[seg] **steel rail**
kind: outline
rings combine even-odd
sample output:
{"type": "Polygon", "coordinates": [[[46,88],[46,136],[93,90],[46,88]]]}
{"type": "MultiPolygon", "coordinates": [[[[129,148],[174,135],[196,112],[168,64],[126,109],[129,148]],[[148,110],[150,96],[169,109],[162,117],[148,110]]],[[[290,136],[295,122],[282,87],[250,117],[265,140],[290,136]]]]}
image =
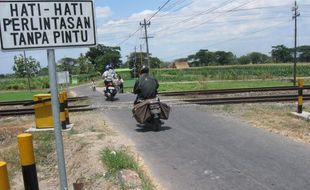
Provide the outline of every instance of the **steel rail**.
{"type": "MultiPolygon", "coordinates": [[[[35,104],[33,100],[22,100],[20,101],[6,101],[0,102],[0,106],[8,106],[21,105],[28,106],[26,105],[31,105],[35,104]]],[[[89,98],[88,96],[82,96],[80,97],[72,97],[68,98],[69,103],[70,102],[82,100],[85,100],[89,98]]]]}
{"type": "MultiPolygon", "coordinates": [[[[18,111],[22,112],[23,111],[32,111],[35,109],[33,108],[22,108],[20,109],[10,109],[0,110],[0,113],[11,112],[18,111]]],[[[88,105],[76,105],[72,106],[69,106],[69,108],[80,108],[90,106],[88,105]]]]}
{"type": "MultiPolygon", "coordinates": [[[[239,97],[241,96],[235,97],[231,97],[215,98],[211,98],[193,99],[185,99],[181,101],[190,102],[213,101],[223,101],[236,100],[240,100],[257,99],[269,99],[273,98],[274,99],[279,98],[277,99],[290,98],[295,98],[296,101],[298,96],[299,95],[274,95],[270,96],[255,96],[239,97]]],[[[310,94],[306,94],[302,96],[305,97],[310,97],[310,94]]]]}
{"type": "MultiPolygon", "coordinates": [[[[210,105],[227,104],[231,104],[250,103],[255,103],[272,102],[276,102],[293,101],[297,101],[297,96],[295,95],[283,95],[279,96],[271,96],[251,97],[240,97],[220,98],[200,99],[193,100],[195,99],[188,100],[184,100],[185,102],[190,103],[204,105],[210,105]]],[[[303,97],[304,100],[310,100],[310,95],[308,94],[303,97]]]]}
{"type": "MultiPolygon", "coordinates": [[[[15,111],[1,112],[0,111],[0,116],[11,116],[26,115],[31,115],[35,113],[34,110],[22,111],[24,110],[20,111],[15,110],[15,111]]],[[[73,109],[69,109],[69,112],[76,112],[91,111],[96,109],[98,108],[77,108],[79,109],[74,108],[73,109]]]]}

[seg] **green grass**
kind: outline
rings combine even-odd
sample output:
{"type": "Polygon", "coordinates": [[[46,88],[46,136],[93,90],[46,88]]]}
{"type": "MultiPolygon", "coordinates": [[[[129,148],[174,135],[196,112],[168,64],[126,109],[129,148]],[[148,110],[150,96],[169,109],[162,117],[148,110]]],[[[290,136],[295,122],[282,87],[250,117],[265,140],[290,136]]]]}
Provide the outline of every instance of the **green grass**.
{"type": "Polygon", "coordinates": [[[54,133],[52,132],[42,132],[33,135],[33,141],[35,142],[35,146],[34,150],[35,152],[35,156],[36,162],[40,165],[53,167],[51,166],[56,164],[55,156],[54,158],[53,154],[55,151],[55,140],[54,133]]]}
{"type": "Polygon", "coordinates": [[[20,169],[20,164],[18,148],[16,145],[16,147],[5,150],[4,149],[1,153],[0,151],[0,159],[1,161],[5,161],[7,164],[7,168],[9,177],[11,180],[20,169]]]}
{"type": "Polygon", "coordinates": [[[115,177],[118,171],[125,169],[133,170],[133,171],[137,172],[139,176],[142,181],[142,188],[145,190],[152,190],[153,186],[150,180],[139,167],[138,163],[137,163],[133,157],[128,154],[125,150],[112,150],[111,148],[107,148],[103,150],[101,154],[101,158],[103,162],[106,166],[108,171],[106,176],[109,177],[115,177]]]}
{"type": "Polygon", "coordinates": [[[6,91],[0,92],[0,101],[9,101],[26,100],[31,100],[33,95],[42,93],[46,93],[50,90],[38,90],[34,91],[30,91],[32,92],[26,91],[6,91]]]}
{"type": "MultiPolygon", "coordinates": [[[[285,80],[252,80],[250,81],[211,81],[209,82],[205,81],[177,82],[160,82],[159,92],[176,91],[201,90],[224,89],[233,88],[246,88],[263,87],[284,86],[290,86],[293,84],[291,81],[285,80]]],[[[134,84],[134,80],[130,80],[125,83],[124,88],[125,92],[132,92],[132,91],[134,84]]],[[[308,85],[310,84],[310,80],[306,80],[304,85],[308,85]]]]}
{"type": "Polygon", "coordinates": [[[220,89],[241,88],[247,88],[262,87],[283,86],[291,86],[292,82],[287,81],[283,80],[259,80],[257,81],[233,81],[213,82],[201,82],[181,83],[161,83],[160,85],[159,92],[172,91],[178,91],[197,90],[205,90],[220,89]]]}

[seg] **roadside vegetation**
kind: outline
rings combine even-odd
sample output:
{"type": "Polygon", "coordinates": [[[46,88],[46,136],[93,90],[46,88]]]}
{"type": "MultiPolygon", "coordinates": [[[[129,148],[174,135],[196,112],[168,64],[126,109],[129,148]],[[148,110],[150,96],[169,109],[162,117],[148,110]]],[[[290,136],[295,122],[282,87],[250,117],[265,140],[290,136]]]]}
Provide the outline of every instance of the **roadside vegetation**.
{"type": "MultiPolygon", "coordinates": [[[[128,153],[128,151],[122,149],[118,150],[114,150],[111,148],[106,148],[102,151],[101,156],[101,158],[103,162],[106,166],[107,168],[107,172],[106,176],[108,179],[111,178],[115,179],[117,174],[122,170],[127,169],[135,171],[139,176],[142,182],[142,189],[145,190],[150,190],[154,189],[154,188],[150,179],[145,175],[144,171],[140,168],[139,164],[135,159],[135,158],[128,153]]],[[[122,184],[121,183],[122,189],[126,189],[129,188],[122,184]]]]}

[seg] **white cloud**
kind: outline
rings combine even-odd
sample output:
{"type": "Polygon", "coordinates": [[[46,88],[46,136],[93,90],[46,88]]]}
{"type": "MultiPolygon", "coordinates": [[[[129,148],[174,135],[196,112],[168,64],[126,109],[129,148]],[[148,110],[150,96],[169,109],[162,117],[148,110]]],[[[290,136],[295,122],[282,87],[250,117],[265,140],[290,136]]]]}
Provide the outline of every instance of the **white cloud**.
{"type": "Polygon", "coordinates": [[[108,17],[111,13],[112,12],[110,8],[111,7],[96,7],[96,17],[99,18],[103,18],[108,17]]]}
{"type": "MultiPolygon", "coordinates": [[[[151,20],[151,24],[148,30],[149,35],[155,37],[149,40],[150,50],[153,56],[170,60],[179,57],[186,57],[189,53],[193,53],[201,49],[220,50],[231,51],[237,55],[248,53],[252,51],[260,51],[267,54],[270,50],[272,45],[283,44],[289,47],[293,46],[293,25],[291,8],[294,4],[294,0],[235,0],[225,6],[219,6],[224,4],[228,0],[191,0],[191,4],[187,6],[178,5],[170,10],[168,6],[161,11],[151,20]],[[231,12],[227,12],[233,8],[240,9],[251,9],[231,12]],[[259,7],[264,7],[266,8],[255,9],[259,7]]],[[[107,45],[115,46],[124,41],[140,27],[140,22],[154,14],[158,10],[151,10],[147,9],[137,12],[118,20],[112,20],[114,14],[110,7],[96,7],[97,26],[98,42],[107,45]]],[[[310,43],[310,39],[309,35],[310,29],[308,25],[310,18],[304,17],[306,11],[309,11],[309,6],[303,6],[303,4],[310,4],[310,0],[299,0],[298,3],[301,16],[298,22],[299,26],[298,31],[298,44],[304,45],[310,43]]],[[[140,38],[144,36],[144,31],[140,30],[125,42],[121,44],[122,56],[124,57],[133,51],[135,45],[138,51],[141,43],[143,46],[143,51],[145,51],[145,40],[140,38]]]]}

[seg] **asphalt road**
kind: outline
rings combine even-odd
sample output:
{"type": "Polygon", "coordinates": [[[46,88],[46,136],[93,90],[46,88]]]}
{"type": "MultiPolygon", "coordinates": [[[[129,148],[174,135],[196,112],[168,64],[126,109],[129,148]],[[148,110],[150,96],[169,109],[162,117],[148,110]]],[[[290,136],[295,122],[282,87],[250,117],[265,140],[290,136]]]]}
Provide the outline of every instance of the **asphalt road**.
{"type": "Polygon", "coordinates": [[[133,94],[118,94],[115,102],[106,102],[101,93],[91,91],[88,86],[74,89],[80,95],[88,95],[93,96],[95,106],[100,106],[102,111],[110,126],[128,137],[136,144],[136,148],[142,156],[145,162],[149,167],[153,176],[160,182],[165,189],[174,190],[189,190],[193,189],[206,190],[306,190],[310,190],[310,145],[297,143],[279,135],[270,133],[262,129],[253,128],[235,119],[209,111],[207,106],[185,105],[171,104],[172,110],[169,120],[165,122],[160,132],[154,132],[138,125],[132,117],[131,110],[131,103],[134,99],[133,94]]]}

